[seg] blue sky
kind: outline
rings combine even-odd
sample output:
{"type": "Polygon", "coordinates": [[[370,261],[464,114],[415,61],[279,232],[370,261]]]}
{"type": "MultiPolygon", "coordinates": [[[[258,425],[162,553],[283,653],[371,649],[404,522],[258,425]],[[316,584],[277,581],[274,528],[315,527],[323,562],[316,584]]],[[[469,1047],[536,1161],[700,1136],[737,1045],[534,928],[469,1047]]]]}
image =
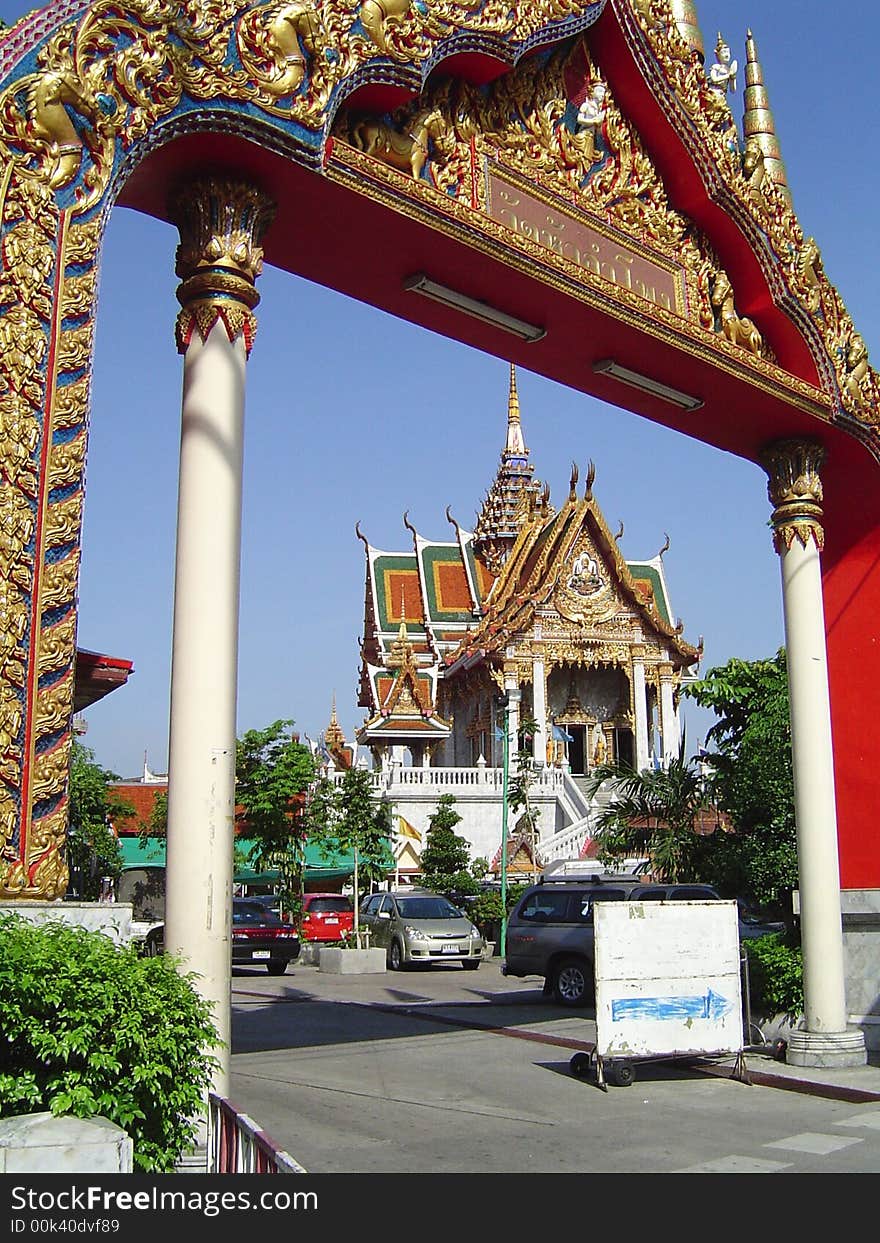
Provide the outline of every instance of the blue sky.
{"type": "MultiPolygon", "coordinates": [[[[411,548],[403,512],[426,538],[450,539],[445,507],[468,529],[497,468],[505,430],[508,364],[269,267],[260,279],[259,333],[248,367],[238,732],[287,717],[312,737],[326,726],[334,693],[340,722],[350,740],[364,715],[356,705],[365,561],[355,522],[372,544],[385,549],[411,548]]],[[[166,767],[179,426],[182,368],[174,343],[176,230],[126,209],[116,209],[105,240],[98,316],[80,596],[79,644],[135,662],[129,684],[89,710],[86,740],[101,764],[126,777],[166,767]]],[[[558,503],[566,493],[572,463],[596,462],[595,494],[613,530],[623,520],[622,552],[632,560],[653,556],[670,539],[664,559],[672,603],[690,641],[705,637],[703,672],[730,659],[769,657],[784,642],[779,569],[770,541],[765,477],[760,468],[521,370],[518,374],[524,432],[537,473],[558,503]]],[[[878,172],[870,119],[877,109],[875,60],[880,21],[874,0],[859,0],[835,10],[822,0],[697,1],[708,64],[720,29],[741,66],[733,113],[741,121],[746,28],[754,32],[796,210],[806,234],[817,237],[828,276],[838,287],[873,355],[879,331],[874,266],[878,172]]],[[[714,718],[685,701],[683,716],[692,748],[714,718]]],[[[0,16],[10,23],[33,6],[0,0],[0,16]]]]}

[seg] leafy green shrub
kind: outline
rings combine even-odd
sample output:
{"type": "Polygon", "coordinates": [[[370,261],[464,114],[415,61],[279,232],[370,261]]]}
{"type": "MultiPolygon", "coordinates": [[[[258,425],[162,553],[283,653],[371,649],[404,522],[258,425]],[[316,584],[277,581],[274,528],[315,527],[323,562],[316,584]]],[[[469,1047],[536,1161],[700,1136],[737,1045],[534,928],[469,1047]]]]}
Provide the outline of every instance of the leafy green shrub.
{"type": "Polygon", "coordinates": [[[132,1137],[135,1168],[145,1172],[170,1173],[183,1153],[193,1150],[197,1115],[204,1112],[204,1100],[217,1059],[208,1051],[220,1042],[210,1018],[210,1005],[195,990],[191,975],[182,975],[170,957],[140,957],[135,947],[118,948],[106,935],[58,921],[35,924],[13,914],[0,917],[0,1116],[48,1111],[85,1118],[104,1115],[132,1137]]]}
{"type": "Polygon", "coordinates": [[[786,933],[773,933],[744,943],[749,964],[749,985],[752,1005],[760,1005],[772,1014],[801,1015],[804,1007],[803,986],[802,953],[800,945],[792,943],[786,933]]]}
{"type": "Polygon", "coordinates": [[[484,937],[489,938],[494,925],[501,923],[504,911],[500,890],[488,889],[482,891],[470,900],[467,905],[467,913],[484,937]]]}

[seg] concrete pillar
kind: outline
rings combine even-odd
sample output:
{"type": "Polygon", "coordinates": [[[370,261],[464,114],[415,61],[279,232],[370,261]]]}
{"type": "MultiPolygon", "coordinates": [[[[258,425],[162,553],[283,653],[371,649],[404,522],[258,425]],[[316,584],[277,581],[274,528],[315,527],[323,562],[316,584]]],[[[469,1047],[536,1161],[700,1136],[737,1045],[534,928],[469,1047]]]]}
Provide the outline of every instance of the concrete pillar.
{"type": "Polygon", "coordinates": [[[650,765],[648,730],[647,693],[644,658],[645,652],[643,644],[636,644],[631,649],[633,697],[633,707],[635,726],[635,770],[640,772],[650,765]]]}
{"type": "Polygon", "coordinates": [[[660,727],[662,738],[662,747],[664,764],[677,757],[680,745],[678,717],[675,709],[673,691],[673,670],[671,664],[664,663],[659,666],[660,698],[660,727]]]}
{"type": "Polygon", "coordinates": [[[768,446],[761,459],[769,478],[768,493],[773,509],[774,548],[780,556],[790,703],[805,1002],[805,1029],[791,1033],[786,1060],[800,1066],[852,1066],[865,1064],[867,1058],[863,1032],[847,1029],[833,756],[820,555],[824,542],[820,469],[825,457],[821,445],[806,441],[784,441],[768,446]]]}
{"type": "Polygon", "coordinates": [[[176,270],[182,281],[176,293],[182,307],[177,323],[177,343],[184,360],[171,685],[167,846],[166,950],[181,957],[211,1008],[221,1042],[213,1086],[220,1095],[228,1096],[230,1038],[231,906],[234,804],[243,437],[246,359],[255,334],[256,278],[263,266],[259,241],[274,214],[269,199],[249,185],[206,178],[192,182],[178,194],[170,209],[180,233],[176,270]]]}

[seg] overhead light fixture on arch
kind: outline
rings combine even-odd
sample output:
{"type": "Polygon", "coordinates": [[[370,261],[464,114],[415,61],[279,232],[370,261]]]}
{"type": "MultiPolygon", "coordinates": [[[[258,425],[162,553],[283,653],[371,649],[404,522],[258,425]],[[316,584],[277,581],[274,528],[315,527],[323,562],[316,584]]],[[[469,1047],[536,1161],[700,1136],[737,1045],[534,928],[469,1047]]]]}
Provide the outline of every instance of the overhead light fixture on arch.
{"type": "Polygon", "coordinates": [[[608,375],[631,387],[671,403],[684,410],[697,410],[705,404],[701,398],[694,397],[628,368],[610,359],[601,359],[592,364],[593,373],[608,375]]]}
{"type": "Polygon", "coordinates": [[[546,336],[546,329],[522,320],[484,302],[471,297],[431,279],[421,272],[403,280],[403,287],[406,291],[419,293],[428,298],[452,309],[458,310],[484,322],[508,332],[528,342],[538,341],[546,336]]]}

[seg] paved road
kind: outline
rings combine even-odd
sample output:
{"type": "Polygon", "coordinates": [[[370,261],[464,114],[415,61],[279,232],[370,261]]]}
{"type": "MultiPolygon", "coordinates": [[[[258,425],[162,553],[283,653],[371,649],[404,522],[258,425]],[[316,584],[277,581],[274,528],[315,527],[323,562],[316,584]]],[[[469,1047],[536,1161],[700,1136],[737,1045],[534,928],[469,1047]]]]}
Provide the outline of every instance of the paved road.
{"type": "Polygon", "coordinates": [[[572,1077],[568,1064],[575,1049],[589,1048],[595,1035],[592,1011],[563,1011],[541,996],[541,979],[509,980],[501,976],[497,958],[470,974],[453,964],[427,972],[338,977],[298,964],[281,979],[255,971],[236,970],[233,980],[232,1100],[311,1173],[880,1173],[880,1066],[835,1073],[832,1098],[793,1088],[828,1075],[785,1068],[767,1056],[749,1055],[750,1087],[729,1077],[734,1062],[640,1063],[633,1087],[600,1090],[593,1081],[572,1077]]]}

